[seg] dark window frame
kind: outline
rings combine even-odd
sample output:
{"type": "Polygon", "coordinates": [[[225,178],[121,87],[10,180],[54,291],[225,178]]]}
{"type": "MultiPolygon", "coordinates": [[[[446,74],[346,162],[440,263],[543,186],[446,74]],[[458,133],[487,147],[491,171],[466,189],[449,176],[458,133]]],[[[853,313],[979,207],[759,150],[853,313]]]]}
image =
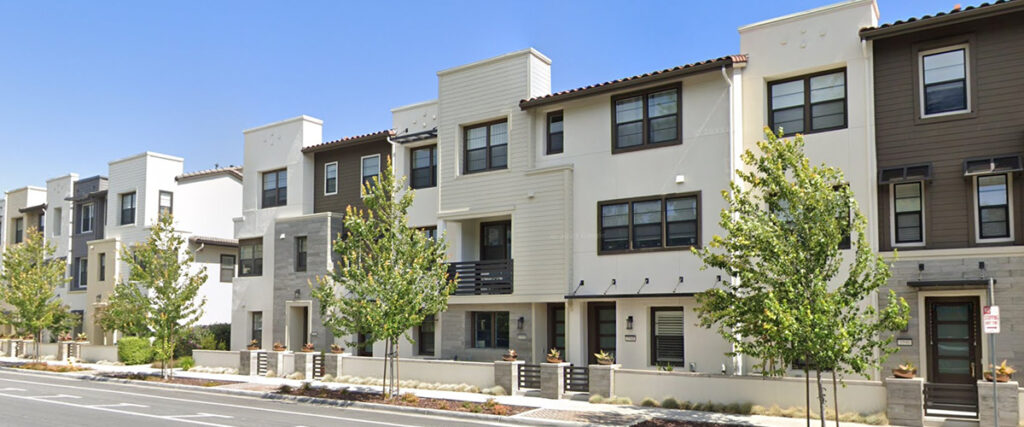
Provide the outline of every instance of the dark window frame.
{"type": "Polygon", "coordinates": [[[565,351],[567,347],[567,343],[566,328],[567,324],[566,320],[566,306],[562,303],[550,303],[548,306],[548,349],[555,348],[559,350],[561,354],[566,355],[565,351]],[[556,312],[561,310],[562,314],[561,321],[557,321],[556,312]],[[557,343],[557,337],[561,336],[563,345],[558,347],[557,343]],[[557,333],[557,325],[562,324],[562,333],[557,333]]]}
{"type": "Polygon", "coordinates": [[[332,161],[324,164],[324,196],[328,196],[337,195],[339,190],[338,186],[339,174],[339,161],[332,161]],[[332,178],[329,169],[332,165],[334,168],[334,175],[332,178]],[[333,180],[334,187],[333,191],[329,190],[333,180]]]}
{"type": "Polygon", "coordinates": [[[462,137],[462,152],[463,174],[468,174],[479,173],[497,170],[504,170],[508,169],[508,161],[509,157],[508,148],[510,140],[509,136],[511,129],[508,125],[508,118],[503,118],[486,122],[463,126],[462,137]],[[485,150],[486,154],[485,159],[485,168],[477,170],[469,170],[469,154],[470,150],[468,146],[470,131],[482,127],[486,129],[485,144],[484,148],[473,149],[476,150],[485,150]],[[492,144],[491,126],[502,123],[506,123],[506,143],[497,146],[505,145],[506,149],[506,163],[502,166],[496,166],[492,165],[492,149],[496,146],[492,144]]]}
{"type": "Polygon", "coordinates": [[[95,226],[96,205],[93,203],[84,203],[78,208],[82,211],[78,215],[79,220],[76,228],[77,234],[85,234],[94,232],[95,226]],[[88,211],[89,215],[85,215],[86,211],[88,211]],[[88,229],[84,228],[88,224],[88,229]]]}
{"type": "Polygon", "coordinates": [[[262,238],[255,238],[253,239],[245,239],[239,241],[239,246],[238,263],[239,267],[238,274],[239,277],[257,277],[262,276],[263,252],[263,245],[262,238]],[[244,258],[242,252],[244,247],[251,247],[252,254],[252,258],[244,258]],[[256,258],[256,248],[259,247],[260,256],[256,258]],[[247,264],[250,272],[246,273],[246,266],[247,264]]]}
{"type": "Polygon", "coordinates": [[[659,306],[657,307],[650,307],[650,359],[651,365],[659,365],[663,363],[674,366],[684,366],[686,358],[685,353],[686,336],[685,327],[686,311],[684,306],[659,306]],[[683,317],[683,333],[681,339],[683,361],[664,361],[660,360],[657,350],[658,339],[656,317],[656,312],[681,312],[683,317]]]}
{"type": "Polygon", "coordinates": [[[287,168],[272,170],[260,173],[261,197],[261,208],[267,208],[278,207],[287,205],[287,189],[288,187],[287,168]],[[271,189],[266,188],[266,176],[274,174],[274,183],[275,187],[271,189]],[[282,176],[284,177],[284,187],[281,186],[282,176]],[[266,202],[272,199],[271,203],[266,202]]]}
{"type": "Polygon", "coordinates": [[[76,281],[74,290],[83,290],[87,289],[88,285],[88,257],[79,257],[76,261],[76,276],[75,281],[76,281]]]}
{"type": "Polygon", "coordinates": [[[119,225],[123,226],[126,225],[133,225],[137,223],[137,206],[138,200],[136,191],[129,192],[120,194],[119,204],[120,212],[120,218],[119,225]],[[130,199],[131,202],[129,207],[125,207],[125,201],[130,199]],[[130,217],[130,221],[126,220],[130,217]]]}
{"type": "MultiPolygon", "coordinates": [[[[360,189],[371,184],[372,184],[374,176],[379,178],[383,169],[381,156],[378,152],[377,154],[371,154],[360,157],[360,189]],[[372,175],[366,175],[365,170],[365,161],[370,158],[373,158],[376,157],[378,162],[377,165],[377,173],[372,175]]],[[[361,195],[365,198],[365,193],[361,195]]]]}
{"type": "Polygon", "coordinates": [[[25,231],[24,226],[24,217],[15,218],[14,225],[14,244],[18,244],[24,242],[24,235],[25,231]]]}
{"type": "Polygon", "coordinates": [[[228,283],[232,282],[236,274],[237,260],[237,255],[227,254],[220,254],[220,282],[224,283],[228,283]],[[230,258],[230,268],[226,268],[225,258],[230,258]],[[230,273],[226,281],[225,279],[225,272],[230,273]]]}
{"type": "Polygon", "coordinates": [[[426,226],[424,227],[417,227],[417,230],[425,234],[429,238],[437,242],[438,235],[438,231],[437,226],[426,226]]]}
{"type": "Polygon", "coordinates": [[[436,316],[431,314],[426,316],[421,324],[417,328],[417,355],[426,356],[436,356],[436,316]],[[429,339],[425,338],[429,336],[429,339]]]}
{"type": "Polygon", "coordinates": [[[170,191],[160,190],[158,194],[158,213],[160,216],[167,215],[173,215],[174,197],[174,193],[170,191]],[[169,198],[169,205],[165,206],[163,204],[163,198],[166,194],[169,198]]]}
{"type": "Polygon", "coordinates": [[[303,272],[307,271],[308,263],[308,236],[296,236],[294,240],[295,244],[295,272],[303,272]]]}
{"type": "Polygon", "coordinates": [[[105,281],[106,274],[106,253],[99,253],[98,256],[98,281],[105,281]]]}
{"type": "Polygon", "coordinates": [[[977,239],[982,243],[993,240],[1000,240],[1009,239],[1013,237],[1012,223],[1013,221],[1011,208],[1012,188],[1012,181],[1009,174],[1001,174],[979,175],[975,177],[974,188],[974,196],[976,204],[975,214],[976,216],[975,226],[977,227],[977,239]],[[1004,181],[1006,203],[999,205],[992,205],[982,206],[981,201],[981,179],[988,177],[1002,177],[1004,181]],[[1006,226],[1006,234],[997,236],[988,236],[984,235],[984,230],[982,219],[982,211],[986,209],[1000,209],[1004,211],[1006,226]]]}
{"type": "Polygon", "coordinates": [[[508,311],[470,311],[471,325],[471,339],[470,348],[479,348],[483,349],[487,348],[496,349],[507,348],[510,344],[511,330],[510,323],[512,314],[508,311]],[[489,316],[491,327],[489,334],[489,344],[484,346],[477,346],[477,338],[480,331],[477,320],[480,316],[489,316]],[[505,338],[504,346],[498,342],[499,336],[498,330],[500,325],[499,318],[503,316],[505,328],[508,334],[505,338]]]}
{"type": "Polygon", "coordinates": [[[601,201],[597,203],[597,251],[598,255],[606,255],[651,252],[688,250],[692,247],[698,248],[702,247],[702,201],[701,192],[676,193],[670,194],[601,201]],[[669,199],[695,198],[696,204],[696,228],[695,245],[680,245],[668,246],[668,224],[666,212],[666,204],[669,199]],[[661,247],[634,248],[634,238],[633,207],[634,203],[661,200],[661,247]],[[628,249],[603,249],[603,239],[604,231],[602,210],[603,206],[627,204],[628,221],[626,226],[629,245],[628,249]]]}
{"type": "Polygon", "coordinates": [[[409,184],[411,189],[431,188],[437,186],[437,144],[411,148],[409,152],[410,165],[409,184]],[[415,167],[415,156],[418,151],[427,151],[430,161],[429,166],[419,168],[415,167]],[[430,170],[430,176],[429,182],[425,183],[418,183],[416,179],[416,170],[430,170]]]}
{"type": "Polygon", "coordinates": [[[925,243],[924,224],[924,213],[925,209],[924,198],[924,185],[923,181],[913,181],[909,182],[900,182],[891,184],[892,221],[893,241],[896,245],[916,245],[925,243]],[[917,211],[911,211],[899,212],[897,202],[900,198],[897,195],[897,187],[901,186],[917,186],[918,190],[917,198],[919,206],[917,211]],[[901,240],[899,232],[901,228],[913,228],[911,227],[900,227],[899,215],[903,214],[911,214],[916,213],[918,217],[916,226],[919,230],[920,239],[916,240],[901,240]]]}
{"type": "Polygon", "coordinates": [[[256,340],[258,345],[262,346],[263,318],[263,311],[251,311],[250,314],[250,339],[256,340]],[[259,322],[256,321],[258,317],[259,322]]]}
{"type": "Polygon", "coordinates": [[[45,230],[45,211],[41,211],[43,212],[40,212],[37,218],[37,230],[42,234],[45,230]]]}
{"type": "MultiPolygon", "coordinates": [[[[779,131],[774,121],[772,86],[797,81],[803,80],[803,88],[804,100],[802,106],[804,127],[803,131],[797,132],[784,131],[783,137],[793,136],[798,133],[802,135],[845,129],[849,127],[849,109],[848,98],[849,94],[848,77],[848,71],[846,66],[799,76],[767,82],[767,109],[769,128],[774,132],[779,131]],[[812,110],[810,80],[815,77],[837,73],[842,71],[844,84],[843,105],[843,125],[818,129],[813,129],[812,110]]],[[[828,103],[837,101],[833,99],[826,101],[822,101],[814,104],[828,103]]],[[[798,107],[787,107],[784,109],[790,109],[798,107]]]]}
{"type": "Polygon", "coordinates": [[[561,109],[557,111],[553,111],[546,114],[545,129],[545,133],[546,137],[545,142],[545,154],[548,155],[560,154],[564,152],[564,113],[561,109]],[[562,130],[553,133],[551,130],[552,121],[556,116],[562,124],[562,130]],[[553,136],[558,135],[560,140],[556,149],[553,145],[553,136]]]}
{"type": "Polygon", "coordinates": [[[920,107],[918,112],[919,118],[925,119],[971,113],[973,106],[971,100],[971,60],[970,43],[968,41],[927,49],[917,50],[917,68],[919,76],[917,85],[920,107]],[[930,83],[926,83],[925,76],[924,62],[927,57],[949,53],[963,50],[963,60],[964,74],[963,78],[930,83]],[[955,110],[943,111],[928,113],[928,86],[947,84],[956,81],[963,81],[964,108],[955,110]]]}
{"type": "MultiPolygon", "coordinates": [[[[678,145],[682,145],[682,82],[670,84],[654,87],[613,96],[611,100],[611,154],[615,154],[678,145]],[[650,122],[652,118],[649,115],[649,95],[671,89],[676,89],[676,139],[654,143],[650,142],[650,122]],[[622,99],[640,96],[643,109],[642,118],[638,121],[641,122],[642,143],[640,145],[620,148],[618,144],[618,124],[616,120],[616,103],[622,99]]],[[[669,117],[666,115],[655,118],[669,117]]]]}

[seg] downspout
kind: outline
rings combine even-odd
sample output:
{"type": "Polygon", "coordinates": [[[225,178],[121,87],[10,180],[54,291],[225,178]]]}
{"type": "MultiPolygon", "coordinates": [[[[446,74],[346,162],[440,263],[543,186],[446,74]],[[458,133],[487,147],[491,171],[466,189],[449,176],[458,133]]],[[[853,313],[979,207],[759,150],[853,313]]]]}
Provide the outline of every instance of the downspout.
{"type": "MultiPolygon", "coordinates": [[[[730,182],[739,184],[737,169],[739,165],[739,155],[742,151],[742,83],[740,67],[735,62],[732,66],[733,78],[729,76],[726,65],[721,67],[722,78],[729,85],[729,154],[728,165],[730,182]]],[[[743,355],[738,354],[732,359],[733,369],[732,375],[744,375],[743,355]]],[[[735,277],[729,277],[735,284],[739,279],[735,277]]],[[[734,345],[732,349],[735,353],[736,349],[734,345]]],[[[737,219],[735,213],[733,219],[737,219]]]]}
{"type": "MultiPolygon", "coordinates": [[[[878,212],[878,197],[875,118],[874,104],[873,53],[873,45],[872,41],[861,39],[862,56],[865,62],[865,75],[864,79],[865,87],[865,105],[864,109],[866,129],[865,154],[867,162],[867,173],[865,178],[867,182],[869,196],[867,201],[868,209],[867,217],[869,226],[867,232],[868,238],[871,243],[872,252],[877,254],[880,247],[879,237],[880,219],[878,212]]],[[[880,308],[880,296],[877,292],[870,296],[869,304],[877,309],[880,308]]],[[[875,377],[879,377],[882,371],[876,368],[874,372],[875,377]]],[[[881,356],[879,349],[875,349],[874,354],[876,358],[881,356]]]]}

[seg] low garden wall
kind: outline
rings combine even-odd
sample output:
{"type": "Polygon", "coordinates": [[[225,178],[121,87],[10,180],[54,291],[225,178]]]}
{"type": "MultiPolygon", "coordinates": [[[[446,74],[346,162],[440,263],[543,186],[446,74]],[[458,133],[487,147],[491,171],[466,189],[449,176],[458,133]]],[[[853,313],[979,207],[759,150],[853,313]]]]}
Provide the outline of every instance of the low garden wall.
{"type": "MultiPolygon", "coordinates": [[[[494,364],[486,362],[475,362],[413,359],[400,359],[398,372],[401,380],[412,380],[424,382],[448,384],[460,384],[464,383],[482,388],[494,387],[494,364]]],[[[384,366],[384,358],[353,356],[345,356],[342,360],[342,374],[360,377],[382,377],[384,366]]]]}
{"type": "Polygon", "coordinates": [[[238,369],[239,365],[239,351],[227,351],[203,350],[195,349],[192,354],[196,366],[216,368],[227,368],[238,369]]]}
{"type": "MultiPolygon", "coordinates": [[[[669,372],[631,369],[617,369],[614,374],[614,395],[629,398],[638,403],[644,398],[649,397],[660,400],[671,396],[680,401],[724,403],[749,403],[768,407],[775,405],[785,408],[806,406],[805,393],[805,380],[801,378],[765,378],[758,376],[731,376],[682,372],[669,372]]],[[[846,380],[846,387],[839,386],[839,402],[840,412],[856,412],[866,415],[886,411],[886,389],[881,381],[846,380]]],[[[831,403],[833,394],[830,376],[827,382],[827,396],[831,403]]],[[[812,404],[815,404],[815,383],[813,377],[811,382],[812,404]]]]}
{"type": "Polygon", "coordinates": [[[118,361],[118,355],[117,346],[109,346],[89,344],[83,344],[81,347],[81,353],[79,358],[88,362],[109,361],[114,362],[118,361]]]}
{"type": "MultiPolygon", "coordinates": [[[[56,357],[58,354],[58,343],[40,343],[38,346],[39,356],[42,357],[48,356],[52,356],[56,357]]],[[[25,354],[31,356],[35,356],[36,347],[34,341],[26,344],[26,349],[25,354]]]]}

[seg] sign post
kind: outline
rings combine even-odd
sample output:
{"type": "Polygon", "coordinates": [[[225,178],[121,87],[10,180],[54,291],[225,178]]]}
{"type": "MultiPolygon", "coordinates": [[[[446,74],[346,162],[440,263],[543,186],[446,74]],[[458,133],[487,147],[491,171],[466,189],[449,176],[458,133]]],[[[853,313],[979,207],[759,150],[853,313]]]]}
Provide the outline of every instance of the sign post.
{"type": "MultiPolygon", "coordinates": [[[[992,371],[993,395],[994,427],[999,427],[999,418],[997,394],[997,386],[998,384],[995,363],[995,346],[994,335],[1000,332],[1000,328],[999,307],[995,305],[991,305],[983,307],[983,332],[988,335],[990,363],[992,371]]],[[[988,300],[989,304],[994,303],[994,279],[990,277],[988,280],[988,300]]]]}

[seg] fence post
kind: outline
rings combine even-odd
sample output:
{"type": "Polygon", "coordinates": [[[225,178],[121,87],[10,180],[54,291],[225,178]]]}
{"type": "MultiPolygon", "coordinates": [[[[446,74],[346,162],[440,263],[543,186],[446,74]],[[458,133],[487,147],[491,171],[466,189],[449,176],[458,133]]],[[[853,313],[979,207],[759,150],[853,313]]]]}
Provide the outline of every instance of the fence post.
{"type": "Polygon", "coordinates": [[[978,410],[981,426],[989,426],[994,425],[994,410],[998,408],[999,414],[999,426],[1014,426],[1019,424],[1018,382],[1012,381],[997,384],[998,390],[997,397],[998,401],[993,403],[992,394],[992,382],[982,380],[977,382],[978,398],[978,410]]]}
{"type": "Polygon", "coordinates": [[[564,394],[564,372],[566,367],[570,366],[570,363],[564,362],[559,363],[541,363],[541,397],[552,399],[561,399],[564,394]]]}
{"type": "Polygon", "coordinates": [[[592,395],[599,395],[607,397],[614,395],[614,381],[615,371],[621,367],[621,364],[604,365],[598,364],[589,365],[589,393],[592,395]]]}
{"type": "Polygon", "coordinates": [[[343,376],[343,357],[352,355],[348,353],[326,353],[324,356],[324,375],[330,375],[336,378],[343,376]]]}
{"type": "Polygon", "coordinates": [[[313,360],[314,352],[294,352],[294,372],[301,372],[303,375],[303,379],[308,380],[313,379],[313,360]]]}
{"type": "Polygon", "coordinates": [[[239,364],[239,375],[258,375],[258,354],[261,350],[242,350],[238,352],[240,357],[239,364]]]}
{"type": "Polygon", "coordinates": [[[886,415],[892,425],[902,425],[912,427],[919,427],[924,425],[924,398],[923,379],[919,378],[904,379],[898,378],[885,378],[884,383],[886,390],[886,415]]]}
{"type": "Polygon", "coordinates": [[[526,362],[517,360],[513,361],[502,361],[494,361],[494,380],[496,385],[500,386],[506,391],[508,395],[516,395],[519,390],[519,367],[526,362]]]}
{"type": "Polygon", "coordinates": [[[267,372],[274,372],[274,376],[283,377],[289,373],[284,372],[285,368],[285,354],[291,353],[286,350],[284,351],[267,351],[267,372]]]}

